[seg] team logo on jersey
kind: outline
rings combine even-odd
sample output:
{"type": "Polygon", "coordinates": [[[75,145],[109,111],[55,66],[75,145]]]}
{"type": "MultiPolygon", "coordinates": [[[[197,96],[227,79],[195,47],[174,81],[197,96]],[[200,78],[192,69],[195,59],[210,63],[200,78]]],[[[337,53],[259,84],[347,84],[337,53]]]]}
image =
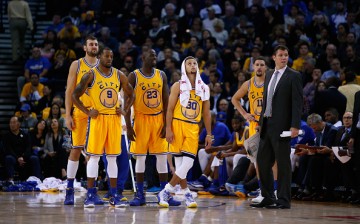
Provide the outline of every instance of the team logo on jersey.
{"type": "Polygon", "coordinates": [[[255,98],[253,101],[253,106],[255,115],[256,115],[260,116],[262,109],[263,102],[263,98],[261,97],[257,97],[259,98],[255,98]]]}
{"type": "Polygon", "coordinates": [[[160,96],[160,92],[156,89],[151,88],[146,90],[143,95],[143,101],[146,106],[150,108],[155,108],[159,106],[161,102],[160,96]]]}
{"type": "Polygon", "coordinates": [[[198,102],[190,99],[188,102],[188,105],[185,107],[181,106],[181,111],[184,117],[188,118],[189,119],[195,119],[199,116],[200,110],[200,106],[198,102]]]}
{"type": "Polygon", "coordinates": [[[102,90],[100,94],[100,101],[103,106],[107,108],[114,108],[112,107],[116,106],[118,99],[118,95],[116,91],[114,89],[110,88],[106,88],[102,90]]]}

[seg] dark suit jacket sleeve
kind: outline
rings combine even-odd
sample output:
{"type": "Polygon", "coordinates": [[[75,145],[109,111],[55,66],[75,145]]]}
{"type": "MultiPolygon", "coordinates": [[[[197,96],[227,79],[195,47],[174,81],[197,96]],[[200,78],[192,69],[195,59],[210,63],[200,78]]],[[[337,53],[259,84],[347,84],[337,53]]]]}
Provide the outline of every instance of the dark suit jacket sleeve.
{"type": "Polygon", "coordinates": [[[360,91],[358,91],[355,95],[354,105],[353,116],[353,122],[351,130],[351,138],[353,138],[355,139],[359,131],[356,127],[358,120],[359,122],[360,105],[360,91]]]}
{"type": "Polygon", "coordinates": [[[294,74],[290,74],[292,77],[292,103],[292,114],[291,127],[295,128],[300,129],[303,101],[303,94],[302,81],[301,74],[298,72],[294,72],[294,74]]]}

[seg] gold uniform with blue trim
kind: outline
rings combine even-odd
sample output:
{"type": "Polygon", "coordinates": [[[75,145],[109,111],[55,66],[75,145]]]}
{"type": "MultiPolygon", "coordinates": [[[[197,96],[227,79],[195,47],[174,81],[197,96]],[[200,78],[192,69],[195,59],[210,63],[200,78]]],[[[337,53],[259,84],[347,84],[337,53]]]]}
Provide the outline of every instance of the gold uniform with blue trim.
{"type": "Polygon", "coordinates": [[[250,114],[252,114],[253,115],[256,121],[251,121],[250,120],[249,129],[249,137],[250,137],[256,133],[256,127],[258,126],[258,122],[255,122],[259,121],[262,108],[263,104],[263,98],[264,84],[260,85],[257,85],[255,81],[255,77],[254,77],[250,79],[249,84],[248,93],[248,97],[250,105],[250,114]]]}
{"type": "Polygon", "coordinates": [[[174,112],[172,124],[172,128],[174,135],[174,140],[169,146],[169,152],[173,154],[180,154],[184,153],[192,156],[196,156],[198,150],[199,132],[199,123],[201,119],[202,115],[202,101],[200,97],[195,94],[195,90],[190,90],[190,97],[187,106],[183,107],[180,103],[180,99],[178,99],[174,109],[174,112]]]}
{"type": "Polygon", "coordinates": [[[240,147],[244,146],[244,145],[246,134],[249,129],[249,127],[245,127],[244,131],[243,132],[243,136],[242,134],[241,139],[238,132],[235,133],[235,138],[237,146],[240,147]]]}
{"type": "MultiPolygon", "coordinates": [[[[85,144],[86,139],[86,135],[87,125],[88,116],[80,110],[74,105],[75,108],[74,108],[72,116],[73,120],[75,126],[71,132],[71,139],[73,148],[83,148],[85,144]]],[[[85,73],[89,71],[98,64],[98,60],[95,66],[91,66],[85,59],[86,58],[81,58],[79,59],[78,60],[78,68],[76,73],[77,75],[76,85],[80,83],[81,80],[85,73]]],[[[84,93],[80,98],[80,99],[84,105],[88,108],[92,107],[92,101],[90,97],[89,97],[87,93],[84,93]]]]}
{"type": "Polygon", "coordinates": [[[161,138],[161,131],[164,126],[164,122],[165,116],[163,112],[163,105],[162,94],[163,86],[168,84],[164,83],[161,75],[161,71],[157,69],[153,69],[152,75],[148,77],[143,74],[140,69],[134,71],[136,82],[134,90],[135,94],[135,100],[133,105],[135,114],[134,121],[134,130],[136,137],[135,141],[131,141],[130,152],[135,155],[160,154],[167,153],[167,143],[165,138],[161,138]]]}
{"type": "Polygon", "coordinates": [[[93,102],[93,108],[99,111],[99,115],[95,118],[89,118],[88,130],[86,144],[85,148],[87,153],[91,155],[101,155],[104,153],[107,155],[119,155],[121,152],[120,145],[121,147],[121,116],[116,114],[116,109],[120,104],[118,98],[118,94],[120,87],[120,81],[119,72],[116,68],[111,68],[111,75],[105,76],[97,67],[93,69],[94,79],[90,87],[88,87],[88,93],[93,102]]]}

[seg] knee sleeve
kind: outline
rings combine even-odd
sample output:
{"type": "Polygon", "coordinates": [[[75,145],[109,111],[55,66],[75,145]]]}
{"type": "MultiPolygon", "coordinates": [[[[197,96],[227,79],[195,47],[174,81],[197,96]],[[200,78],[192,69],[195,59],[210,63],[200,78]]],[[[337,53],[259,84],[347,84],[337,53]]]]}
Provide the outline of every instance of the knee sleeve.
{"type": "Polygon", "coordinates": [[[167,162],[167,155],[156,155],[157,161],[156,165],[158,173],[160,174],[161,173],[168,173],[167,162]]]}
{"type": "Polygon", "coordinates": [[[137,156],[136,158],[135,173],[144,173],[145,171],[145,166],[146,156],[137,156]]]}
{"type": "Polygon", "coordinates": [[[200,149],[198,153],[198,158],[200,165],[202,173],[205,169],[211,156],[211,154],[206,153],[205,149],[200,149]]]}
{"type": "Polygon", "coordinates": [[[87,164],[87,177],[92,178],[96,178],[98,177],[98,173],[99,165],[100,156],[90,156],[90,158],[87,164]]]}
{"type": "Polygon", "coordinates": [[[183,157],[181,165],[177,170],[176,168],[175,174],[179,177],[181,178],[179,179],[186,179],[187,174],[189,170],[190,170],[193,165],[194,159],[189,157],[183,157]]]}
{"type": "Polygon", "coordinates": [[[107,168],[107,173],[110,179],[111,178],[117,178],[118,174],[118,172],[116,160],[116,156],[106,156],[107,162],[108,163],[107,168]]]}
{"type": "Polygon", "coordinates": [[[181,166],[183,159],[183,157],[181,156],[176,156],[175,158],[174,156],[175,164],[175,170],[176,170],[181,166]]]}

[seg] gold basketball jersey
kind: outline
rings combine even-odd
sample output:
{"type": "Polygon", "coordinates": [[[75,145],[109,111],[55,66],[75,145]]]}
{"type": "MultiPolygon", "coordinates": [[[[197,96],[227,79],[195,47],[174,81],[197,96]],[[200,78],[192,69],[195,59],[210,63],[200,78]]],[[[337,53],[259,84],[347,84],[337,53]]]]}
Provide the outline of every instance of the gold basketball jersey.
{"type": "Polygon", "coordinates": [[[174,114],[173,118],[187,122],[194,123],[199,123],[201,119],[202,109],[202,104],[201,97],[195,94],[195,90],[191,90],[190,93],[190,97],[188,103],[186,107],[183,107],[180,103],[180,98],[178,99],[174,110],[174,114]]]}
{"type": "Polygon", "coordinates": [[[250,106],[250,114],[254,115],[255,119],[258,121],[259,121],[261,112],[262,110],[263,102],[263,98],[264,84],[261,85],[257,85],[255,81],[255,77],[253,77],[252,79],[251,77],[249,84],[248,95],[250,106]]]}
{"type": "Polygon", "coordinates": [[[153,69],[153,74],[149,77],[145,76],[140,70],[141,69],[136,69],[134,72],[136,80],[136,84],[134,89],[135,95],[135,101],[133,105],[134,107],[135,114],[138,113],[148,115],[155,115],[161,113],[163,109],[162,94],[163,85],[164,85],[160,70],[156,69],[153,69]]]}
{"type": "Polygon", "coordinates": [[[239,138],[239,134],[237,131],[235,134],[236,142],[237,146],[242,147],[240,146],[244,146],[245,136],[246,133],[249,128],[247,127],[246,126],[243,132],[243,136],[242,134],[241,138],[239,138]]]}
{"type": "Polygon", "coordinates": [[[100,114],[116,114],[115,108],[120,106],[118,98],[118,94],[120,87],[120,79],[118,70],[112,67],[111,72],[109,76],[107,76],[100,71],[98,66],[91,70],[94,72],[94,79],[90,87],[88,87],[88,93],[93,102],[93,107],[98,110],[100,114]]]}
{"type": "MultiPolygon", "coordinates": [[[[80,58],[78,61],[77,78],[76,85],[80,83],[81,80],[85,73],[87,73],[91,69],[97,66],[99,62],[98,59],[96,65],[92,66],[84,59],[86,58],[80,58]]],[[[87,92],[80,97],[80,99],[84,105],[84,106],[88,108],[92,106],[92,101],[87,92]]]]}

